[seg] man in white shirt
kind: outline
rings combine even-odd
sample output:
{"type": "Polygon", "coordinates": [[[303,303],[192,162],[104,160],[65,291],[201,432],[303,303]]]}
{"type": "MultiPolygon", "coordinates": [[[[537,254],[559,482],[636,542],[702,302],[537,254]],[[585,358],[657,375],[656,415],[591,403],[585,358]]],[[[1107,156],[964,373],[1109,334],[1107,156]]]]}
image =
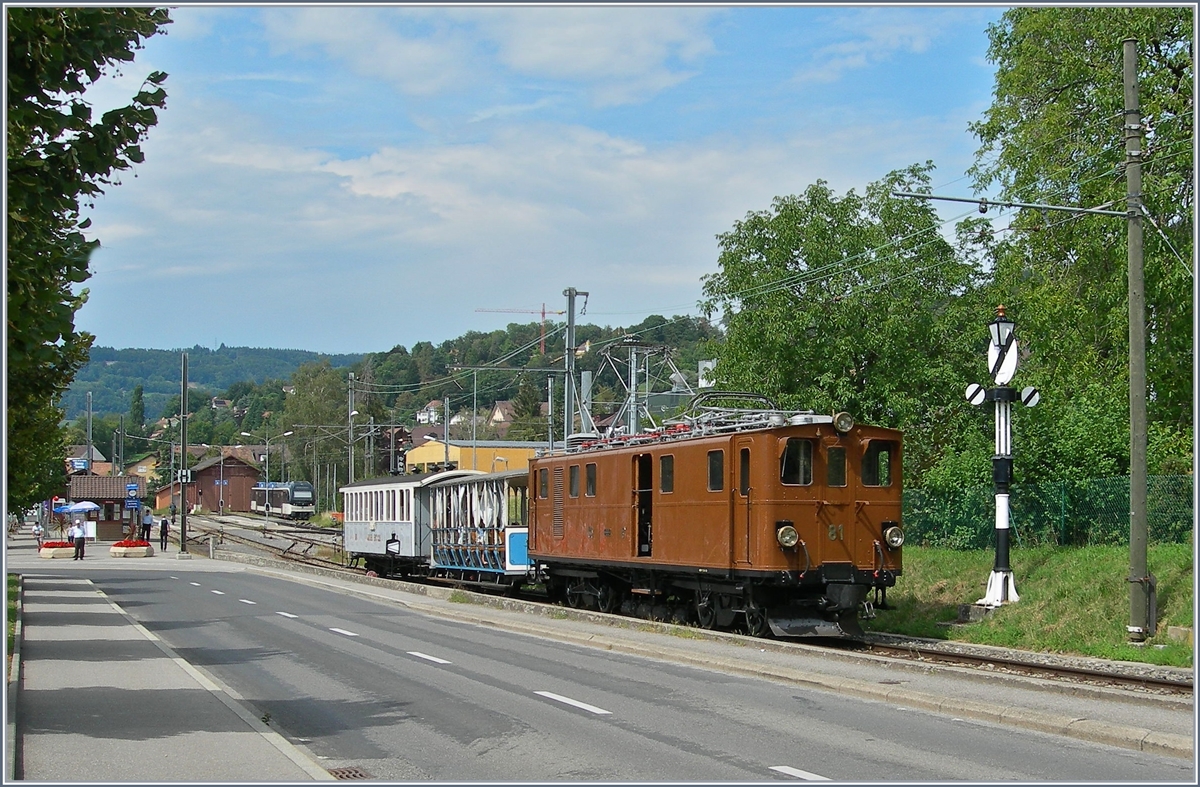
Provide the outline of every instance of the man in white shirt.
{"type": "Polygon", "coordinates": [[[77,519],[68,531],[68,538],[74,542],[75,550],[73,560],[80,560],[84,559],[86,531],[81,522],[77,519]]]}

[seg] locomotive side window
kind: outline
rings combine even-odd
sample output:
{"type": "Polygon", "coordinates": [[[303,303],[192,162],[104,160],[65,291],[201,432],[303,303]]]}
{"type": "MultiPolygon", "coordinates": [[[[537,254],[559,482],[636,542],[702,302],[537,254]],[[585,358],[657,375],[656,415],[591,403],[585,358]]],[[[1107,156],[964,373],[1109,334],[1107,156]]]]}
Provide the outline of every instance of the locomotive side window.
{"type": "Polygon", "coordinates": [[[891,466],[891,458],[895,452],[895,445],[894,441],[876,440],[871,440],[863,456],[862,469],[862,481],[863,485],[888,487],[892,485],[891,466]]]}
{"type": "Polygon", "coordinates": [[[549,469],[543,468],[539,470],[539,498],[544,499],[548,499],[549,493],[548,470],[549,469]]]}
{"type": "Polygon", "coordinates": [[[787,485],[812,485],[812,441],[801,438],[789,438],[782,456],[780,473],[781,483],[787,485]]]}
{"type": "Polygon", "coordinates": [[[664,493],[669,493],[673,492],[673,455],[664,455],[660,457],[660,491],[664,493]]]}
{"type": "Polygon", "coordinates": [[[586,496],[591,497],[596,497],[596,487],[597,465],[594,463],[588,463],[586,466],[586,496]]]}
{"type": "Polygon", "coordinates": [[[748,496],[750,491],[750,452],[749,448],[741,448],[739,452],[740,459],[739,480],[739,493],[743,496],[748,496]]]}
{"type": "Polygon", "coordinates": [[[571,465],[569,468],[569,496],[575,498],[579,496],[579,465],[571,465]]]}
{"type": "Polygon", "coordinates": [[[724,454],[722,450],[708,451],[708,491],[723,491],[724,469],[724,454]]]}
{"type": "Polygon", "coordinates": [[[827,485],[831,487],[846,487],[846,459],[845,448],[840,446],[829,446],[826,452],[827,476],[827,485]]]}

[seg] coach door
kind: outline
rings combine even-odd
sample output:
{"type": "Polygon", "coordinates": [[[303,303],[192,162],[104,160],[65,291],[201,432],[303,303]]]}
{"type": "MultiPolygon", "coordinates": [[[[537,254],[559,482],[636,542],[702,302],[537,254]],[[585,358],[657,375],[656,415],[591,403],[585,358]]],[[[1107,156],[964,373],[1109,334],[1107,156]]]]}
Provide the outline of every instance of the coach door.
{"type": "Polygon", "coordinates": [[[751,458],[751,440],[743,438],[736,441],[732,464],[733,484],[732,494],[733,538],[732,550],[735,564],[746,566],[752,564],[752,532],[751,519],[752,515],[751,458]]]}
{"type": "Polygon", "coordinates": [[[637,538],[637,557],[650,557],[652,553],[653,509],[653,469],[652,454],[639,454],[633,456],[633,475],[635,480],[634,501],[637,538]]]}
{"type": "Polygon", "coordinates": [[[846,563],[853,561],[855,536],[854,517],[854,479],[849,471],[851,458],[848,441],[827,436],[822,442],[824,469],[825,494],[818,517],[818,538],[822,543],[821,560],[825,562],[846,563]]]}

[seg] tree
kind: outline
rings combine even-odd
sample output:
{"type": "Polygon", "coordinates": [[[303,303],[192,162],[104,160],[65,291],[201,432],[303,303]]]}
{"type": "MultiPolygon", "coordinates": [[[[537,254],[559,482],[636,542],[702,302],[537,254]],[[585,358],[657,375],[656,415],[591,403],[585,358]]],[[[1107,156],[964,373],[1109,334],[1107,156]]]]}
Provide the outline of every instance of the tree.
{"type": "MultiPolygon", "coordinates": [[[[1137,39],[1139,100],[1145,128],[1143,166],[1148,405],[1152,448],[1161,466],[1191,465],[1189,442],[1178,437],[1192,432],[1193,303],[1194,111],[1193,7],[1090,7],[1014,8],[989,28],[989,57],[997,66],[995,99],[982,120],[971,127],[981,142],[973,172],[978,189],[998,185],[1005,200],[1120,209],[1125,204],[1122,40],[1137,39]],[[1174,461],[1161,451],[1186,450],[1186,462],[1174,461]]],[[[1100,466],[1124,473],[1128,465],[1128,352],[1126,221],[1116,217],[1049,215],[1024,209],[1011,220],[1009,232],[995,250],[993,301],[1007,303],[1031,352],[1022,378],[1039,386],[1045,406],[1022,416],[1046,440],[1023,449],[1029,459],[1062,472],[1100,466]],[[1091,411],[1089,439],[1074,438],[1075,451],[1068,451],[1064,436],[1053,427],[1069,415],[1062,408],[1091,411]]]]}
{"type": "Polygon", "coordinates": [[[541,414],[541,405],[544,398],[539,384],[533,381],[527,373],[521,377],[517,395],[513,400],[514,419],[506,434],[508,440],[537,440],[547,436],[546,420],[541,414]]]}
{"type": "Polygon", "coordinates": [[[94,337],[74,329],[74,314],[86,299],[86,289],[77,295],[72,288],[87,281],[89,256],[99,243],[83,236],[90,222],[80,217],[81,201],[88,202],[116,180],[113,175],[143,160],[140,143],[157,120],[155,109],[165,107],[164,72],[152,72],[129,105],[104,113],[99,122],[92,122],[92,110],[82,97],[87,88],[122,62],[130,62],[144,40],[171,22],[166,9],[7,7],[7,282],[8,506],[18,511],[60,490],[62,474],[50,470],[49,454],[61,448],[60,411],[56,404],[86,358],[94,337]]]}
{"type": "Polygon", "coordinates": [[[766,394],[783,406],[829,413],[844,409],[861,421],[908,430],[905,476],[914,480],[953,446],[938,436],[960,400],[981,337],[973,344],[968,328],[978,272],[966,253],[958,253],[940,234],[940,222],[927,201],[895,198],[891,192],[927,190],[932,163],[894,172],[859,195],[852,191],[839,198],[820,180],[800,195],[775,198],[770,210],[754,212],[719,237],[719,272],[704,278],[706,312],[722,311],[727,334],[716,364],[717,386],[766,394]]]}

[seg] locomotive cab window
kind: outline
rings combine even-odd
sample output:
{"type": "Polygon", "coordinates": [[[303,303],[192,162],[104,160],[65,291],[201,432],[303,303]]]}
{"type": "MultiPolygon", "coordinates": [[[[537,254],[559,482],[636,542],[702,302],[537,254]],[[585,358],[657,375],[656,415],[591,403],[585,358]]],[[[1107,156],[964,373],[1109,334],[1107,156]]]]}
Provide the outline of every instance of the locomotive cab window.
{"type": "Polygon", "coordinates": [[[780,480],[783,485],[812,485],[813,445],[811,440],[801,438],[788,438],[781,460],[780,480]]]}
{"type": "Polygon", "coordinates": [[[591,497],[596,497],[596,491],[597,465],[594,463],[588,463],[586,466],[586,496],[591,497]]]}
{"type": "Polygon", "coordinates": [[[875,486],[888,487],[892,485],[891,463],[896,451],[896,445],[894,441],[878,440],[871,440],[868,445],[863,455],[862,466],[862,484],[869,486],[875,486]]]}
{"type": "Polygon", "coordinates": [[[845,448],[841,446],[831,446],[826,449],[827,485],[831,487],[846,487],[846,455],[845,448]]]}
{"type": "Polygon", "coordinates": [[[724,478],[724,453],[722,450],[708,451],[708,491],[722,491],[724,478]]]}
{"type": "Polygon", "coordinates": [[[538,496],[542,499],[547,499],[549,495],[549,490],[548,469],[543,468],[538,471],[539,483],[539,491],[538,496]]]}
{"type": "Polygon", "coordinates": [[[673,492],[673,455],[664,455],[660,457],[660,491],[663,493],[669,493],[673,492]]]}
{"type": "Polygon", "coordinates": [[[575,498],[579,496],[579,465],[571,465],[569,468],[569,496],[575,498]]]}

